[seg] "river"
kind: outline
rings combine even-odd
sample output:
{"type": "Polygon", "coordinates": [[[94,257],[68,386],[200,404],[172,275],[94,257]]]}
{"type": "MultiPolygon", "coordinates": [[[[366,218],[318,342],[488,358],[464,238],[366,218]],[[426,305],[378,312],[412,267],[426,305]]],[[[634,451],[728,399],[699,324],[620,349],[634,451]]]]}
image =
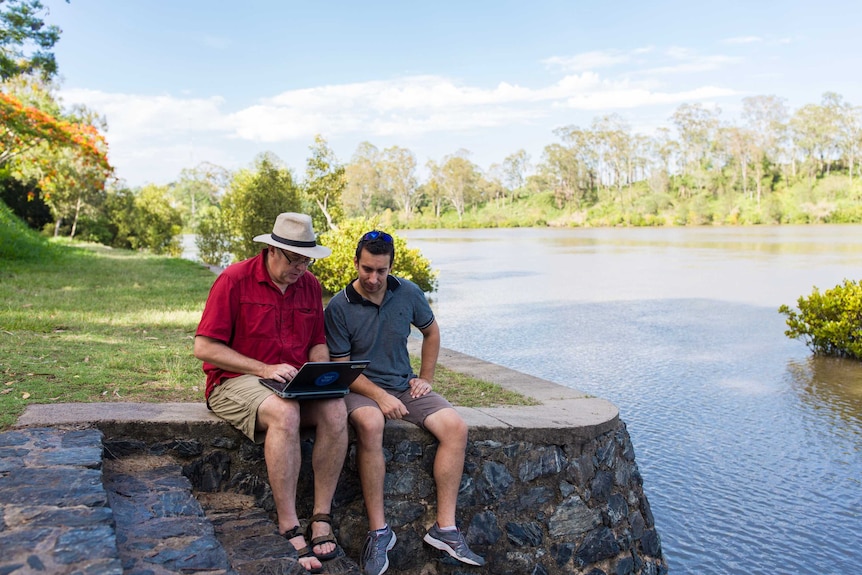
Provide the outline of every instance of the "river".
{"type": "Polygon", "coordinates": [[[638,462],[671,572],[693,574],[845,574],[859,571],[862,559],[862,364],[851,360],[813,358],[803,342],[787,339],[779,304],[795,305],[797,298],[862,276],[862,226],[787,226],[731,228],[428,230],[402,232],[410,247],[418,248],[439,272],[439,289],[431,296],[446,347],[602,397],[615,402],[634,442],[638,462]]]}
{"type": "Polygon", "coordinates": [[[399,232],[439,270],[439,288],[431,297],[445,347],[606,398],[615,403],[629,430],[671,574],[843,574],[859,572],[862,556],[862,362],[814,357],[802,342],[786,338],[784,317],[776,311],[780,304],[795,305],[797,298],[862,276],[862,226],[793,226],[726,228],[418,230],[399,232]]]}

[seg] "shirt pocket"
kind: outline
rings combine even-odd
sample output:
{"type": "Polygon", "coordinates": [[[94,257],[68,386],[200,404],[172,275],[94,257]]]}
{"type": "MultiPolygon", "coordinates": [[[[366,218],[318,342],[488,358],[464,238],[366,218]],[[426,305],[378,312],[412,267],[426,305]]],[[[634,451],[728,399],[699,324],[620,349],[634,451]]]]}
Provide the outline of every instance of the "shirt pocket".
{"type": "Polygon", "coordinates": [[[317,329],[317,323],[320,317],[312,308],[294,308],[291,310],[292,324],[290,327],[296,336],[300,339],[307,341],[311,340],[312,335],[316,333],[317,329]]]}
{"type": "Polygon", "coordinates": [[[236,325],[241,326],[242,336],[248,339],[271,339],[277,337],[277,319],[274,305],[260,303],[246,302],[242,302],[240,308],[240,318],[236,325]]]}

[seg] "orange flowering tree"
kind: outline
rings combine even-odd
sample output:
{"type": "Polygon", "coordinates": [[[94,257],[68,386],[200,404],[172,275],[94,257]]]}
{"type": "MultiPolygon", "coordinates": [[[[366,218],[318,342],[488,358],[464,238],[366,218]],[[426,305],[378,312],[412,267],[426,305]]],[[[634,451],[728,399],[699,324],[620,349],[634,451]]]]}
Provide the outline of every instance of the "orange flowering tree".
{"type": "Polygon", "coordinates": [[[88,193],[102,190],[107,179],[113,172],[107,158],[107,142],[94,126],[84,122],[76,122],[60,118],[32,106],[26,105],[13,95],[0,92],[0,168],[9,167],[12,175],[23,182],[32,182],[42,191],[58,222],[67,215],[73,219],[72,232],[73,237],[77,220],[88,193]]]}

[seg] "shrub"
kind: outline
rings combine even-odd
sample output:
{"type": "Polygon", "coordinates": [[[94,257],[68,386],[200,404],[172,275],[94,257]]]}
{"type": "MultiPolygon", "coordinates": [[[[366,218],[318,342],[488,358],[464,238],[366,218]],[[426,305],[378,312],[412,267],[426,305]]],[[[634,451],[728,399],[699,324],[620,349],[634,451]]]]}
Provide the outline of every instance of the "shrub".
{"type": "Polygon", "coordinates": [[[206,264],[216,266],[223,267],[230,263],[231,257],[230,251],[231,241],[230,233],[218,206],[207,206],[200,214],[196,230],[195,242],[200,260],[206,264]]]}
{"type": "Polygon", "coordinates": [[[433,292],[436,288],[436,272],[432,269],[429,261],[421,255],[418,249],[407,248],[406,240],[396,235],[393,230],[385,226],[381,226],[376,218],[368,219],[356,218],[339,222],[337,230],[330,230],[320,235],[318,243],[332,249],[331,255],[316,262],[312,270],[326,292],[333,294],[340,290],[357,276],[354,264],[355,251],[358,240],[365,232],[375,229],[380,229],[392,235],[395,246],[395,260],[391,274],[413,281],[425,292],[433,292]]]}
{"type": "Polygon", "coordinates": [[[785,305],[780,306],[778,311],[787,317],[786,322],[789,328],[785,333],[791,339],[802,339],[814,354],[862,359],[862,283],[845,279],[843,283],[821,294],[816,286],[810,296],[798,298],[798,313],[785,305]]]}

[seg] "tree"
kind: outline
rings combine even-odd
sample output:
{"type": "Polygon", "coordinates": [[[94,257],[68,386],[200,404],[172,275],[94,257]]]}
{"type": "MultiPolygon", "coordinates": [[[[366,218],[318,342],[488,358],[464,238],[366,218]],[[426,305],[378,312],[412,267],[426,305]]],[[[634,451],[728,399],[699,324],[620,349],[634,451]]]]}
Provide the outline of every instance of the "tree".
{"type": "Polygon", "coordinates": [[[830,124],[827,118],[827,112],[822,106],[815,104],[807,104],[795,112],[790,120],[792,138],[796,148],[802,152],[803,163],[806,167],[809,191],[813,191],[813,181],[823,170],[828,150],[831,144],[830,124]]]}
{"type": "MultiPolygon", "coordinates": [[[[60,37],[61,29],[54,25],[46,25],[43,18],[48,12],[39,0],[6,0],[6,7],[0,11],[0,80],[5,81],[21,74],[39,73],[43,78],[48,79],[56,74],[57,68],[54,54],[50,51],[60,37]]],[[[4,2],[0,2],[1,9],[4,2]]]]}
{"type": "Polygon", "coordinates": [[[762,186],[765,173],[768,166],[780,163],[780,157],[781,147],[786,135],[788,115],[784,99],[773,96],[756,96],[743,99],[743,112],[742,116],[753,136],[753,155],[752,162],[755,172],[758,204],[763,193],[762,186]]]}
{"type": "Polygon", "coordinates": [[[629,166],[631,159],[631,139],[629,133],[630,129],[620,116],[612,114],[594,120],[592,127],[594,146],[599,159],[600,173],[600,180],[609,187],[616,186],[617,194],[621,200],[623,186],[629,184],[629,166]]]}
{"type": "Polygon", "coordinates": [[[230,263],[231,235],[218,206],[206,206],[201,212],[196,229],[195,243],[198,250],[198,256],[205,264],[222,267],[230,263]]]}
{"type": "Polygon", "coordinates": [[[681,104],[672,116],[672,121],[676,126],[679,134],[684,183],[680,190],[681,197],[691,196],[693,191],[701,191],[706,189],[712,164],[712,142],[717,141],[716,134],[718,126],[719,109],[710,110],[699,104],[681,104]]]}
{"type": "Polygon", "coordinates": [[[530,168],[530,157],[525,150],[521,149],[516,152],[508,156],[504,159],[501,167],[503,180],[502,183],[510,190],[511,196],[511,200],[514,201],[518,190],[522,189],[526,182],[526,178],[530,168]]]}
{"type": "MultiPolygon", "coordinates": [[[[759,156],[759,151],[756,147],[754,133],[747,129],[735,126],[727,126],[721,130],[722,139],[725,147],[734,161],[732,163],[739,169],[739,179],[743,194],[748,195],[748,171],[753,159],[759,156]]],[[[760,205],[761,196],[760,191],[761,186],[758,184],[757,204],[760,205]]]]}
{"type": "Polygon", "coordinates": [[[231,237],[231,251],[237,260],[245,259],[254,255],[260,250],[261,244],[254,242],[253,238],[272,229],[277,216],[283,212],[302,210],[300,191],[290,172],[274,154],[264,153],[256,158],[253,169],[245,169],[236,173],[222,202],[222,215],[231,237]]]}
{"type": "Polygon", "coordinates": [[[209,207],[218,205],[230,182],[231,175],[228,170],[220,166],[207,162],[202,162],[195,167],[183,169],[180,173],[179,179],[171,186],[170,195],[176,204],[181,207],[186,225],[192,229],[196,226],[199,219],[199,213],[209,207]]]}
{"type": "Polygon", "coordinates": [[[333,152],[328,146],[326,140],[320,135],[316,135],[314,144],[310,147],[312,154],[307,160],[306,176],[304,188],[305,193],[315,204],[320,211],[321,219],[316,213],[312,214],[315,224],[315,229],[337,229],[337,223],[343,216],[341,197],[346,186],[345,169],[338,161],[333,152]]]}
{"type": "Polygon", "coordinates": [[[561,208],[570,202],[574,202],[579,207],[585,196],[586,186],[583,185],[584,181],[583,174],[585,170],[575,151],[570,147],[555,143],[546,146],[543,152],[543,160],[539,167],[539,176],[545,186],[554,192],[554,196],[557,207],[561,208]]]}
{"type": "Polygon", "coordinates": [[[149,250],[154,253],[178,256],[182,252],[178,237],[181,231],[181,218],[178,210],[171,206],[166,186],[149,185],[137,191],[126,188],[112,189],[108,191],[105,203],[105,210],[114,229],[113,246],[138,250],[149,250]]]}
{"type": "Polygon", "coordinates": [[[380,188],[380,152],[376,147],[367,142],[361,142],[357,148],[350,162],[345,169],[346,187],[342,197],[342,204],[346,212],[352,216],[357,216],[367,214],[371,208],[374,195],[378,193],[380,188]]]}
{"type": "Polygon", "coordinates": [[[7,166],[12,176],[31,188],[28,197],[34,196],[37,188],[44,193],[44,199],[51,207],[58,222],[70,214],[74,221],[72,228],[74,234],[75,224],[87,195],[100,193],[113,171],[107,160],[107,142],[95,126],[105,127],[104,119],[82,105],[63,115],[51,92],[53,86],[31,77],[20,77],[4,84],[9,93],[0,93],[0,167],[7,166]],[[72,212],[68,208],[70,203],[76,206],[72,212]]]}
{"type": "Polygon", "coordinates": [[[415,175],[416,161],[415,157],[409,149],[394,146],[384,150],[380,162],[380,185],[398,204],[405,218],[409,220],[412,216],[417,198],[418,192],[417,180],[415,175]]]}
{"type": "Polygon", "coordinates": [[[472,203],[477,194],[477,187],[480,177],[477,167],[468,158],[469,152],[462,149],[444,159],[444,163],[438,169],[435,177],[445,197],[455,209],[459,219],[462,219],[466,207],[472,203]]]}

